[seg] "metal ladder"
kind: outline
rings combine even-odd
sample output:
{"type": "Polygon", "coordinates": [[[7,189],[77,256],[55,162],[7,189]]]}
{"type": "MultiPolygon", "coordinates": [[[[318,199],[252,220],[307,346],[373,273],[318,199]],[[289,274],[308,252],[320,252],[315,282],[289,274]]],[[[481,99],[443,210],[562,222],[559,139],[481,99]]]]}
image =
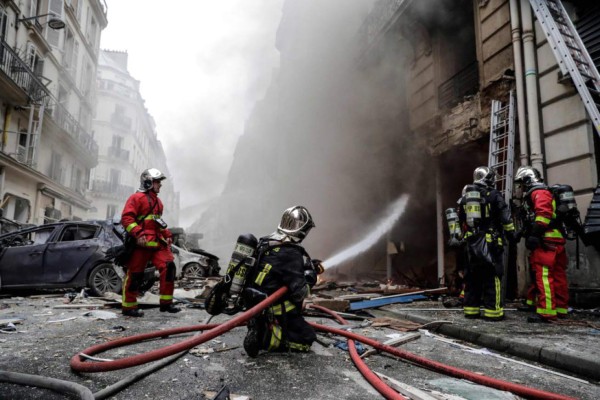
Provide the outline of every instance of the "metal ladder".
{"type": "Polygon", "coordinates": [[[515,107],[514,90],[510,90],[508,102],[505,104],[497,100],[492,100],[491,109],[490,137],[489,144],[488,166],[496,171],[497,178],[496,183],[496,187],[503,195],[508,205],[512,198],[514,170],[515,124],[515,107]]]}
{"type": "MultiPolygon", "coordinates": [[[[492,100],[491,108],[490,138],[489,143],[488,166],[496,171],[496,188],[503,195],[506,202],[510,206],[512,198],[514,170],[515,122],[515,101],[514,90],[510,90],[508,102],[504,104],[497,100],[492,100]]],[[[502,285],[501,295],[503,302],[506,295],[506,288],[509,259],[509,246],[505,246],[504,251],[502,285]]]]}
{"type": "Polygon", "coordinates": [[[600,75],[560,0],[529,0],[542,29],[557,60],[563,75],[571,77],[598,134],[600,135],[600,75]]]}

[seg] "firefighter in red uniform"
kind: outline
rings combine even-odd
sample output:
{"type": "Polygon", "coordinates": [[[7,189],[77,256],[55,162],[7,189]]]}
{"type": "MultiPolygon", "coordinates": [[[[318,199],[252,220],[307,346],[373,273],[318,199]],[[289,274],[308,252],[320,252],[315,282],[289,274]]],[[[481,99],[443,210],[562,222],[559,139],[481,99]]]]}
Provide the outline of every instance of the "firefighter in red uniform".
{"type": "MultiPolygon", "coordinates": [[[[568,308],[568,287],[566,275],[567,259],[565,248],[565,239],[556,221],[556,204],[552,193],[544,183],[540,173],[537,169],[529,166],[523,166],[518,169],[515,175],[515,197],[524,199],[524,206],[529,216],[524,223],[524,236],[526,240],[526,247],[530,252],[529,260],[535,284],[535,293],[537,297],[535,306],[536,316],[528,318],[528,322],[545,322],[556,320],[557,316],[566,317],[568,308]]],[[[530,289],[528,296],[528,302],[533,303],[533,293],[530,289]]]]}
{"type": "Polygon", "coordinates": [[[160,301],[160,311],[174,313],[181,311],[173,305],[173,297],[176,269],[171,249],[172,235],[161,217],[163,210],[162,201],[157,197],[165,177],[159,169],[149,168],[142,173],[140,179],[140,189],[128,198],[122,213],[121,223],[128,233],[136,239],[136,246],[131,257],[126,264],[127,272],[123,287],[122,304],[122,314],[138,318],[144,315],[138,308],[137,298],[147,262],[151,262],[160,273],[160,285],[159,289],[160,301]]]}

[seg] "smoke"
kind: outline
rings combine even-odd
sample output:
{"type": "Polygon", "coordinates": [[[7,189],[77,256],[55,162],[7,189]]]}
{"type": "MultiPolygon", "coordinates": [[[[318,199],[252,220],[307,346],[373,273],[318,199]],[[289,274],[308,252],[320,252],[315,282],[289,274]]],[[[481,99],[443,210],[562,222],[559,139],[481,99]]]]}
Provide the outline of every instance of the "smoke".
{"type": "MultiPolygon", "coordinates": [[[[381,232],[390,232],[392,240],[405,242],[408,253],[419,236],[418,246],[427,246],[433,235],[418,235],[416,231],[430,225],[433,207],[425,199],[431,199],[432,174],[425,174],[427,157],[419,145],[423,138],[415,138],[410,132],[403,70],[409,62],[405,41],[385,43],[366,58],[372,63],[366,65],[361,61],[365,56],[364,40],[359,33],[373,3],[361,0],[295,1],[287,0],[284,5],[276,39],[276,47],[280,52],[280,65],[264,98],[255,105],[237,145],[224,190],[191,229],[204,234],[203,248],[227,260],[239,233],[252,233],[257,237],[267,235],[275,230],[284,210],[293,205],[303,205],[310,210],[316,225],[303,243],[312,257],[331,260],[354,243],[360,243],[356,250],[371,248],[381,239],[381,232]],[[418,202],[403,204],[408,224],[401,228],[395,225],[399,218],[381,210],[400,210],[400,199],[414,198],[418,186],[418,202]],[[427,209],[428,213],[420,212],[420,223],[414,222],[415,210],[427,209]],[[365,227],[374,226],[374,232],[364,238],[365,227]],[[382,215],[386,216],[382,226],[373,223],[382,215]]],[[[381,257],[377,250],[362,251],[363,268],[373,270],[381,257]]],[[[337,262],[340,268],[352,260],[350,256],[337,262]]]]}
{"type": "Polygon", "coordinates": [[[359,255],[369,249],[379,241],[384,235],[390,231],[393,226],[404,213],[409,199],[409,195],[403,194],[400,198],[390,205],[386,211],[385,216],[372,228],[364,239],[348,248],[336,254],[323,262],[324,267],[328,268],[336,266],[352,257],[359,255]]]}

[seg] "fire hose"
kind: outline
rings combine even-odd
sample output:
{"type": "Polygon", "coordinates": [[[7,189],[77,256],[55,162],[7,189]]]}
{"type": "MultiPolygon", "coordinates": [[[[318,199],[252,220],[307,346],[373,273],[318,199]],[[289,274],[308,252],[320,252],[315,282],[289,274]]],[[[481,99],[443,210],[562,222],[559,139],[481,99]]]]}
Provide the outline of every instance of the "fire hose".
{"type": "MultiPolygon", "coordinates": [[[[364,377],[381,395],[387,399],[400,400],[408,400],[403,396],[401,395],[382,381],[377,375],[373,373],[360,356],[356,348],[355,341],[351,339],[348,339],[348,347],[350,355],[355,365],[364,377]]],[[[322,311],[330,315],[340,323],[346,325],[347,321],[343,318],[333,311],[324,307],[312,304],[310,308],[322,311]]]]}
{"type": "MultiPolygon", "coordinates": [[[[73,356],[70,362],[71,369],[77,372],[104,372],[127,368],[147,363],[187,350],[214,338],[244,323],[279,300],[287,291],[287,287],[282,287],[252,308],[222,324],[199,325],[176,328],[127,337],[92,346],[73,356]],[[207,330],[202,334],[169,346],[117,360],[97,362],[91,361],[84,361],[86,357],[111,349],[141,342],[150,339],[169,336],[200,330],[207,330]]],[[[367,344],[377,349],[410,361],[420,366],[451,376],[464,379],[490,387],[511,392],[524,397],[536,399],[561,400],[576,400],[570,397],[532,388],[526,386],[481,375],[465,370],[440,363],[384,344],[364,336],[327,326],[314,323],[309,323],[317,330],[338,335],[367,344]]],[[[375,387],[378,390],[387,390],[375,387]]]]}

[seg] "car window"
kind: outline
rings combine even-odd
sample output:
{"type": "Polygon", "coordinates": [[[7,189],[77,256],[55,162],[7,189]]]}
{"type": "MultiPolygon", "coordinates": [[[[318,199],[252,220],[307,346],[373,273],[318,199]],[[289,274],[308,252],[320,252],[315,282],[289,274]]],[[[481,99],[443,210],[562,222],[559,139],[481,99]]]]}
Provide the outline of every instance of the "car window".
{"type": "Polygon", "coordinates": [[[29,240],[34,243],[31,244],[42,244],[46,243],[49,238],[54,230],[55,228],[53,227],[51,228],[47,228],[34,231],[29,233],[29,240]]]}
{"type": "Polygon", "coordinates": [[[68,226],[62,233],[59,241],[62,242],[82,240],[86,240],[94,238],[99,227],[87,226],[68,226]]]}

